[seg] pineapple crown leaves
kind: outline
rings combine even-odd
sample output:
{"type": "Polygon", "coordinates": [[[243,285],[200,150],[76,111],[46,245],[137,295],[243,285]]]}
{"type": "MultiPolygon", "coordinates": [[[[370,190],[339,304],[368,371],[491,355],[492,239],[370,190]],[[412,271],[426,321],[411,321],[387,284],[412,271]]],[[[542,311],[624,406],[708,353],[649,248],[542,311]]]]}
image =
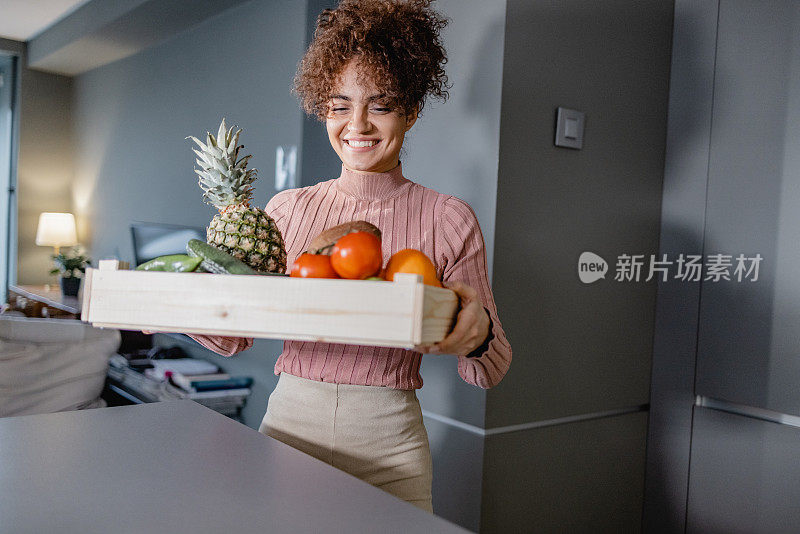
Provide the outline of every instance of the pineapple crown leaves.
{"type": "Polygon", "coordinates": [[[200,149],[192,149],[197,156],[195,162],[199,168],[195,168],[194,172],[199,176],[198,183],[203,191],[203,199],[205,203],[212,205],[221,211],[230,206],[241,204],[247,204],[252,197],[253,191],[252,184],[257,177],[257,169],[247,169],[247,165],[252,155],[247,155],[239,158],[239,151],[245,146],[238,144],[241,129],[234,131],[235,127],[228,128],[223,117],[216,136],[208,132],[205,143],[193,136],[188,136],[200,149]]]}

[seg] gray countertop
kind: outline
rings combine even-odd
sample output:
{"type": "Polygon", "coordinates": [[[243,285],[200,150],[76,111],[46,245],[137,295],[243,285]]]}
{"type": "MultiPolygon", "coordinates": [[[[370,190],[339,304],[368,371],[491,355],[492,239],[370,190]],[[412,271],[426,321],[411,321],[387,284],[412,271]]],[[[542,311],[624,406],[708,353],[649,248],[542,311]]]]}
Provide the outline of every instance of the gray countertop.
{"type": "Polygon", "coordinates": [[[401,533],[467,532],[457,526],[421,510],[305,454],[188,400],[0,419],[0,533],[198,533],[305,532],[401,533]]]}

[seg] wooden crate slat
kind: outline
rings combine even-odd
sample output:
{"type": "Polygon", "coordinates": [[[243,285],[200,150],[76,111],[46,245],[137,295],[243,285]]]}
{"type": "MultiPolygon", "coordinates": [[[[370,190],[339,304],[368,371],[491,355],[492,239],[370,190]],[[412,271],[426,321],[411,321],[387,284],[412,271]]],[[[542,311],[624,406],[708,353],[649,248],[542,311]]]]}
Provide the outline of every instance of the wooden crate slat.
{"type": "Polygon", "coordinates": [[[84,274],[84,281],[82,305],[81,316],[81,320],[88,321],[89,311],[90,307],[91,285],[92,274],[94,271],[94,269],[88,268],[84,274]]]}
{"type": "Polygon", "coordinates": [[[453,326],[458,305],[458,300],[454,293],[450,290],[426,286],[423,297],[424,307],[423,317],[421,323],[421,343],[426,344],[431,344],[442,340],[445,334],[450,331],[453,326]]]}
{"type": "MultiPolygon", "coordinates": [[[[338,343],[385,347],[392,347],[412,349],[419,343],[399,342],[395,339],[386,339],[347,337],[339,337],[335,336],[327,337],[296,335],[292,335],[291,339],[300,341],[338,343]]],[[[264,331],[251,332],[234,330],[223,330],[215,328],[209,330],[201,329],[187,330],[180,333],[244,337],[249,337],[275,339],[290,339],[284,333],[271,333],[264,331]]],[[[99,328],[111,328],[125,330],[146,330],[159,333],[160,326],[94,322],[92,325],[99,328]]]]}
{"type": "Polygon", "coordinates": [[[82,319],[97,326],[161,331],[317,341],[411,348],[425,339],[439,340],[446,334],[457,300],[452,291],[422,286],[417,275],[409,275],[394,283],[381,282],[319,279],[296,279],[285,277],[122,271],[104,265],[102,270],[88,269],[82,319]]]}
{"type": "Polygon", "coordinates": [[[312,335],[317,337],[356,336],[360,330],[367,330],[378,339],[407,340],[412,330],[412,314],[399,311],[410,307],[412,295],[401,287],[379,282],[349,282],[333,284],[325,280],[304,280],[284,278],[177,273],[144,273],[150,286],[142,287],[142,274],[131,271],[107,272],[99,271],[93,275],[93,301],[89,318],[102,314],[103,322],[141,324],[155,324],[181,331],[196,325],[209,330],[281,332],[287,335],[312,335]],[[369,300],[360,298],[364,288],[361,284],[380,285],[371,289],[376,298],[369,300]],[[133,288],[137,278],[139,287],[128,289],[118,285],[127,281],[133,288]],[[202,277],[202,291],[198,291],[198,277],[202,277]]]}

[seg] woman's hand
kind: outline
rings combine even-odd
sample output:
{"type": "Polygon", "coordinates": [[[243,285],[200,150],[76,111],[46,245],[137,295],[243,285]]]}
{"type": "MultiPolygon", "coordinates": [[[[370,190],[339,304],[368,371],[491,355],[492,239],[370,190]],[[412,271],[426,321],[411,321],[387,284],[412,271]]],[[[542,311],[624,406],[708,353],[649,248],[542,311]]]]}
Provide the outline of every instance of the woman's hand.
{"type": "Polygon", "coordinates": [[[489,333],[490,319],[485,309],[479,299],[475,289],[459,281],[443,282],[444,286],[454,291],[459,298],[461,308],[457,316],[456,323],[452,331],[439,343],[432,345],[417,345],[414,350],[424,353],[439,354],[454,354],[460,356],[466,356],[482,345],[489,333]]]}

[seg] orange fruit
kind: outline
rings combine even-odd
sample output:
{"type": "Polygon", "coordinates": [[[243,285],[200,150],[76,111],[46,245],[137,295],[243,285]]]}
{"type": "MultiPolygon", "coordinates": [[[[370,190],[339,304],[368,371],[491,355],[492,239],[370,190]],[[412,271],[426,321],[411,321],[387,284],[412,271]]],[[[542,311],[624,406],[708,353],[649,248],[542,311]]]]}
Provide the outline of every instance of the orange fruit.
{"type": "Polygon", "coordinates": [[[424,284],[438,287],[442,287],[437,277],[435,266],[431,260],[423,253],[414,249],[405,249],[399,251],[392,255],[387,264],[384,273],[384,279],[388,281],[393,281],[395,273],[409,273],[422,275],[424,284]]]}

